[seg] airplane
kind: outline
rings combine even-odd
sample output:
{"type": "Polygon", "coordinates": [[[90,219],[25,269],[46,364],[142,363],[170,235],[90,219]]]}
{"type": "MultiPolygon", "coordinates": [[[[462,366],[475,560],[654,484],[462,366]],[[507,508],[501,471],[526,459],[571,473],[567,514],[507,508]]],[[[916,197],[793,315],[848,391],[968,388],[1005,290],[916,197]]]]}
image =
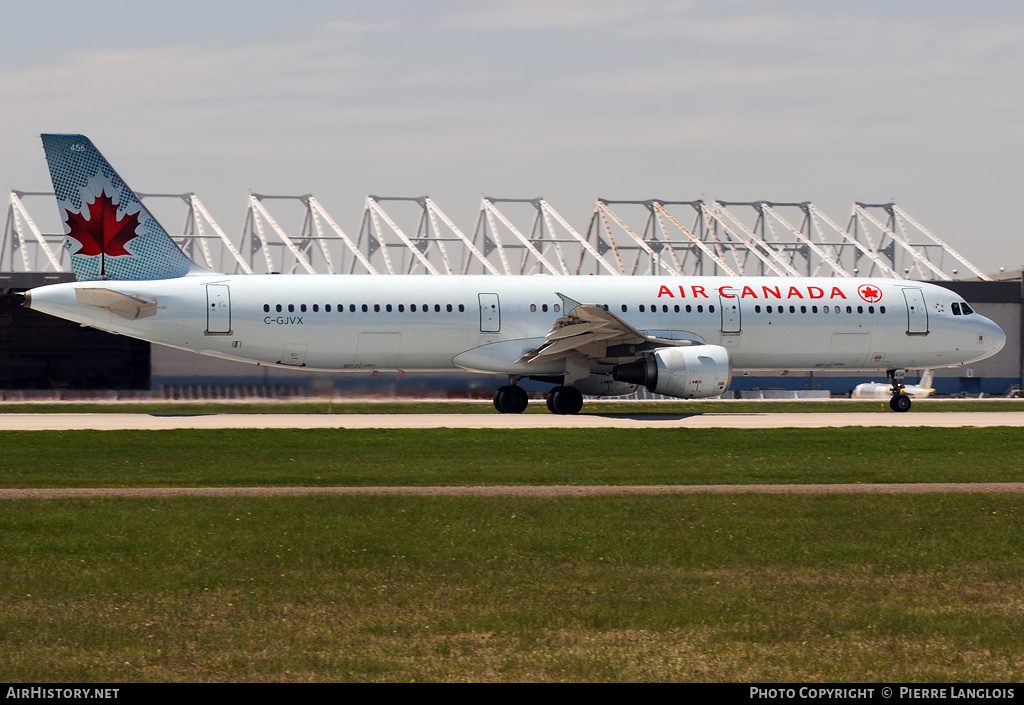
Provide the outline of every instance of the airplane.
{"type": "Polygon", "coordinates": [[[992,356],[1005,345],[1005,333],[952,291],[929,283],[875,278],[821,278],[625,276],[228,275],[207,270],[190,261],[87,137],[75,134],[43,134],[42,140],[77,281],[33,288],[25,294],[26,307],[113,333],[209,355],[264,365],[322,370],[466,370],[507,375],[507,383],[495,390],[494,405],[500,413],[520,413],[528,407],[528,394],[518,383],[526,378],[553,385],[545,397],[549,411],[558,414],[579,414],[585,396],[621,396],[643,386],[653,393],[685,399],[718,397],[728,390],[734,370],[886,370],[892,410],[906,412],[912,404],[902,382],[907,368],[958,366],[992,356]]]}
{"type": "MultiPolygon", "coordinates": [[[[851,392],[851,399],[883,399],[891,397],[890,386],[884,383],[876,382],[868,382],[857,385],[851,392]]],[[[922,375],[917,385],[905,384],[902,392],[913,399],[927,398],[936,392],[931,386],[933,378],[933,370],[927,368],[922,375]]]]}

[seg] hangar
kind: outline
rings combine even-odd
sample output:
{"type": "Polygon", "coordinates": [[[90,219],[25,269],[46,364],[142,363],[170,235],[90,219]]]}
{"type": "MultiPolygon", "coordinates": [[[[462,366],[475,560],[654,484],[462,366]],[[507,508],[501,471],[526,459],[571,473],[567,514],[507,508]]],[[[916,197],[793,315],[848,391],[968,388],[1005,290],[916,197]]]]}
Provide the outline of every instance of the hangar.
{"type": "MultiPolygon", "coordinates": [[[[934,385],[938,393],[967,396],[998,395],[1020,388],[1022,373],[1021,334],[1024,327],[1024,295],[1020,273],[988,276],[895,203],[854,203],[843,224],[810,202],[596,199],[585,227],[575,228],[545,199],[482,198],[473,229],[461,229],[430,197],[367,196],[358,230],[344,231],[315,197],[250,194],[239,238],[230,238],[194,193],[178,194],[140,194],[166,225],[184,222],[174,239],[190,258],[211,270],[233,273],[345,274],[354,276],[487,274],[492,275],[672,275],[873,276],[931,281],[956,291],[1007,332],[1007,345],[997,356],[968,367],[937,370],[934,385]],[[301,224],[290,230],[280,225],[286,210],[301,224]]],[[[24,398],[26,390],[73,395],[95,390],[192,398],[304,395],[308,394],[435,395],[442,389],[470,393],[492,387],[482,375],[351,375],[275,369],[216,359],[121,338],[21,309],[19,293],[31,287],[73,279],[58,223],[44,230],[35,224],[56,219],[52,193],[11,191],[0,248],[0,389],[6,398],[24,398]]],[[[793,372],[781,370],[770,375],[734,375],[732,388],[738,394],[843,395],[866,378],[839,371],[793,372]]]]}

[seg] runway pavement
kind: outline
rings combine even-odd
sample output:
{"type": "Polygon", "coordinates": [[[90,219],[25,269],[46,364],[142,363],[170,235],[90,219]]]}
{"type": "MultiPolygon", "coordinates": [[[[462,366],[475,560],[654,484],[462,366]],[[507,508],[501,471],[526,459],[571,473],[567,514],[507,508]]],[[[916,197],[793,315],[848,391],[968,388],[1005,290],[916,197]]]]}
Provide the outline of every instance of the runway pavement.
{"type": "Polygon", "coordinates": [[[545,428],[832,428],[853,426],[870,427],[961,427],[1024,426],[1024,412],[1009,412],[809,413],[664,413],[605,413],[564,416],[549,414],[506,414],[490,413],[468,414],[214,414],[47,413],[43,414],[0,414],[0,428],[7,430],[59,431],[64,430],[128,430],[267,428],[343,428],[356,429],[379,428],[484,428],[507,429],[545,428]]]}

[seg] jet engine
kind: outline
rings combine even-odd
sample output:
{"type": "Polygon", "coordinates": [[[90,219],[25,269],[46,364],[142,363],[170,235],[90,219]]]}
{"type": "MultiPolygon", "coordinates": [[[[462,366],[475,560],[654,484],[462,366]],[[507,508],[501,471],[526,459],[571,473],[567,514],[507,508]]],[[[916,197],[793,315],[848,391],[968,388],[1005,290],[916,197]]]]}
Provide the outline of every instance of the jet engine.
{"type": "Polygon", "coordinates": [[[731,360],[729,352],[724,347],[713,345],[699,345],[693,346],[660,348],[634,362],[618,365],[613,368],[612,376],[615,381],[646,386],[649,392],[682,398],[704,398],[720,396],[726,391],[731,381],[731,360]]]}

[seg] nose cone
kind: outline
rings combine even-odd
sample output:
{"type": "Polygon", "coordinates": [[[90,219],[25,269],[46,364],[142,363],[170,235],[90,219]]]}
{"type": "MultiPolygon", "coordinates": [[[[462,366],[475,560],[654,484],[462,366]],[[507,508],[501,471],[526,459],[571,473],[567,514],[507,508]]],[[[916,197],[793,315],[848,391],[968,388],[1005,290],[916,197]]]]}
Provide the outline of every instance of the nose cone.
{"type": "Polygon", "coordinates": [[[973,322],[976,334],[978,356],[973,361],[984,359],[997,354],[1004,346],[1006,342],[1006,334],[996,323],[982,316],[978,316],[973,322]]]}

